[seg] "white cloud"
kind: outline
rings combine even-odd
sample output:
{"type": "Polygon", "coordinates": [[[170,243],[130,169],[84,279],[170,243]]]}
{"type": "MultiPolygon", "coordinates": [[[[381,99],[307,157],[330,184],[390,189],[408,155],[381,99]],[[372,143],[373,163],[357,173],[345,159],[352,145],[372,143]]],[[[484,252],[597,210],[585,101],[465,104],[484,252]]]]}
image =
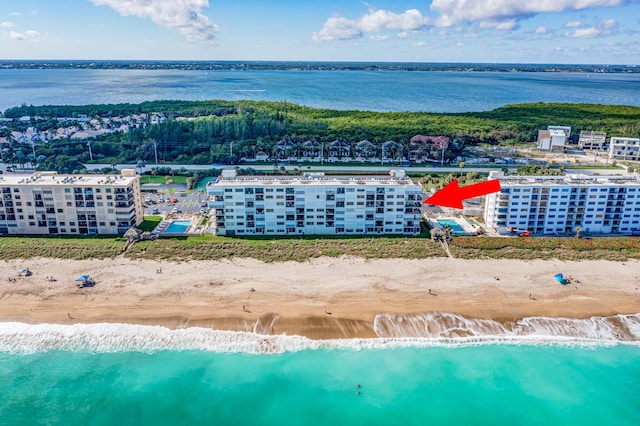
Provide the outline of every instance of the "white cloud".
{"type": "Polygon", "coordinates": [[[494,28],[498,30],[505,31],[513,30],[518,28],[519,26],[518,22],[514,19],[508,19],[510,20],[496,21],[481,21],[478,27],[482,29],[489,28],[494,28]]]}
{"type": "Polygon", "coordinates": [[[572,33],[566,33],[565,35],[570,38],[592,38],[597,37],[600,33],[600,32],[597,28],[593,27],[589,27],[589,28],[580,29],[576,30],[572,33]]]}
{"type": "Polygon", "coordinates": [[[209,7],[209,0],[91,0],[96,6],[109,6],[122,16],[136,16],[142,18],[147,18],[162,27],[174,30],[185,36],[188,41],[208,41],[213,39],[215,34],[219,29],[217,25],[209,20],[207,16],[202,13],[202,9],[209,7]]]}
{"type": "Polygon", "coordinates": [[[569,38],[589,38],[602,37],[612,35],[617,33],[618,27],[618,23],[615,19],[609,18],[602,20],[595,26],[584,28],[579,28],[572,32],[565,33],[565,36],[569,38]]]}
{"type": "Polygon", "coordinates": [[[11,12],[7,15],[12,16],[19,16],[22,14],[18,12],[11,12]]]}
{"type": "Polygon", "coordinates": [[[548,31],[546,27],[544,26],[540,26],[536,28],[534,32],[536,34],[546,34],[548,31]]]}
{"type": "Polygon", "coordinates": [[[582,25],[581,21],[576,20],[574,21],[569,21],[565,23],[564,27],[567,28],[574,28],[579,27],[582,25]]]}
{"type": "Polygon", "coordinates": [[[15,26],[15,24],[13,22],[5,21],[4,22],[0,22],[0,28],[10,28],[15,26]]]}
{"type": "Polygon", "coordinates": [[[388,39],[389,37],[389,35],[373,35],[368,37],[370,40],[377,41],[383,41],[388,39]]]}
{"type": "Polygon", "coordinates": [[[344,40],[362,37],[364,33],[376,33],[386,31],[399,31],[399,36],[402,37],[410,31],[421,30],[429,24],[429,19],[421,14],[421,12],[415,9],[411,9],[399,14],[384,10],[374,10],[370,9],[368,13],[363,15],[357,19],[348,19],[336,14],[327,20],[320,31],[313,33],[313,41],[320,41],[344,40]]]}
{"type": "Polygon", "coordinates": [[[422,47],[426,45],[426,42],[420,41],[418,42],[416,42],[412,43],[412,46],[417,47],[422,47]]]}
{"type": "Polygon", "coordinates": [[[33,30],[28,30],[24,32],[11,31],[5,35],[7,39],[8,38],[14,40],[18,40],[22,41],[29,40],[38,40],[42,34],[40,32],[33,30]]]}
{"type": "Polygon", "coordinates": [[[431,9],[441,14],[437,24],[444,26],[451,26],[458,22],[479,20],[498,21],[509,19],[521,20],[542,12],[561,12],[567,10],[580,10],[589,8],[619,6],[628,2],[628,0],[542,0],[534,1],[512,0],[495,0],[491,1],[481,0],[432,0],[431,9]]]}

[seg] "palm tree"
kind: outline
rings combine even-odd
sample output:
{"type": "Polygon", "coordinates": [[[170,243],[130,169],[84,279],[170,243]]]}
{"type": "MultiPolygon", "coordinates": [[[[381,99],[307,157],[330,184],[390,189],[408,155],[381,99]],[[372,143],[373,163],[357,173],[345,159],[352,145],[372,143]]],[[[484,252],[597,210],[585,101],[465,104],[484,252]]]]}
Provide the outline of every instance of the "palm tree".
{"type": "Polygon", "coordinates": [[[582,229],[579,225],[577,228],[576,226],[576,234],[575,238],[580,238],[581,236],[582,229]]]}
{"type": "Polygon", "coordinates": [[[460,161],[458,165],[460,169],[460,176],[462,176],[462,171],[465,166],[465,163],[462,161],[460,161]]]}

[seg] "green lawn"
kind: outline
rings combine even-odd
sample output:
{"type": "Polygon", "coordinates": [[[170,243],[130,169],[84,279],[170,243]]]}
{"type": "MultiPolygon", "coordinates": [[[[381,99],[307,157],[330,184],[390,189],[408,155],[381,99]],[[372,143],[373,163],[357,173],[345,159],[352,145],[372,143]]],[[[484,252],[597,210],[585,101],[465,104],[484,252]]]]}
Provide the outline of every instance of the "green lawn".
{"type": "Polygon", "coordinates": [[[143,231],[151,232],[162,220],[162,216],[145,216],[143,222],[137,227],[143,231]]]}
{"type": "MultiPolygon", "coordinates": [[[[149,183],[162,184],[166,183],[166,176],[160,176],[142,175],[141,178],[141,184],[149,183]]],[[[173,176],[171,178],[175,184],[186,184],[187,178],[189,177],[183,176],[173,176]]]]}

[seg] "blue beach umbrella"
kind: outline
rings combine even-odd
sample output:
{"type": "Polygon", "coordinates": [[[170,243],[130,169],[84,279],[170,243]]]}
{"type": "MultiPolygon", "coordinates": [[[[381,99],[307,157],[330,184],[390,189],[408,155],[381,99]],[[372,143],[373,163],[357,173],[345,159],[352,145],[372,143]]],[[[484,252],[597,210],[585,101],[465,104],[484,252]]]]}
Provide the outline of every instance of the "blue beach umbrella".
{"type": "Polygon", "coordinates": [[[81,275],[77,277],[76,277],[75,281],[88,281],[90,277],[89,275],[81,275]]]}
{"type": "Polygon", "coordinates": [[[25,273],[29,272],[29,269],[28,268],[24,268],[20,270],[20,273],[25,273]]]}

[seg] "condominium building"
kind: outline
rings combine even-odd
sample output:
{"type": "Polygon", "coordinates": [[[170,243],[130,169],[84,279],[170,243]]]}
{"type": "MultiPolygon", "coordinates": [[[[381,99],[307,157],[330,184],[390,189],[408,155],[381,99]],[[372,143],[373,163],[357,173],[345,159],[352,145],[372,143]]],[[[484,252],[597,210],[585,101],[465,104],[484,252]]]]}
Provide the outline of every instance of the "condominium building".
{"type": "Polygon", "coordinates": [[[635,161],[640,160],[640,139],[636,138],[618,137],[610,137],[609,158],[611,159],[630,160],[635,161]]]}
{"type": "Polygon", "coordinates": [[[605,145],[606,141],[606,132],[592,131],[581,131],[579,139],[578,145],[580,149],[603,149],[605,145]]]}
{"type": "Polygon", "coordinates": [[[420,233],[420,211],[422,196],[422,186],[414,182],[402,171],[392,171],[386,176],[326,176],[322,173],[306,173],[300,176],[238,176],[235,170],[225,170],[218,179],[208,184],[209,207],[215,209],[216,235],[361,235],[396,234],[415,235],[420,233]]]}
{"type": "Polygon", "coordinates": [[[489,179],[500,179],[501,191],[486,196],[484,218],[488,229],[501,234],[526,231],[537,235],[575,233],[579,228],[586,233],[629,234],[640,228],[640,177],[634,176],[627,177],[574,175],[556,176],[506,176],[501,172],[492,171],[489,175],[489,179]]]}
{"type": "Polygon", "coordinates": [[[140,192],[140,178],[133,169],[125,169],[118,175],[61,175],[54,172],[38,172],[28,175],[0,175],[0,189],[2,197],[0,201],[0,234],[123,234],[132,226],[138,225],[143,219],[143,210],[140,192]]]}

